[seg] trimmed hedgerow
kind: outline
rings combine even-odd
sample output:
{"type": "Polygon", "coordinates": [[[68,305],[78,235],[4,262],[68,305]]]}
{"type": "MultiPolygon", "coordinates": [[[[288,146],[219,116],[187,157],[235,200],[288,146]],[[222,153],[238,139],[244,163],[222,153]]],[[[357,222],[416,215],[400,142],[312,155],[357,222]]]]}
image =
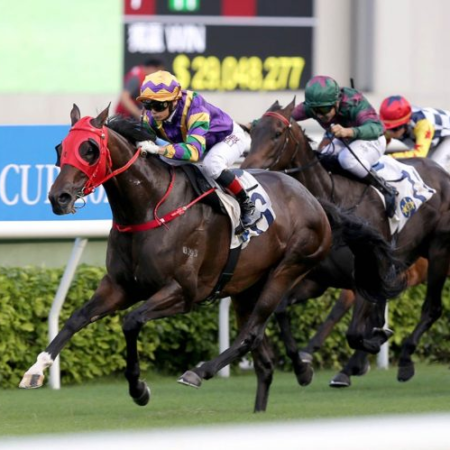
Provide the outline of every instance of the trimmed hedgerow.
{"type": "MultiPolygon", "coordinates": [[[[37,355],[44,350],[48,342],[48,315],[62,275],[62,269],[53,269],[33,267],[15,268],[0,268],[0,387],[16,387],[23,374],[35,361],[37,355]]],[[[200,362],[214,357],[218,352],[218,304],[200,306],[193,312],[147,323],[140,334],[138,346],[142,371],[151,370],[178,375],[200,362]]],[[[127,310],[103,319],[78,332],[61,352],[61,373],[63,384],[79,383],[85,380],[123,372],[125,365],[125,342],[120,325],[127,310]]],[[[390,323],[395,332],[391,342],[391,358],[395,361],[398,357],[401,341],[414,327],[419,317],[425,290],[424,285],[407,290],[400,298],[390,302],[390,323]]],[[[319,324],[325,317],[339,293],[331,288],[320,298],[292,307],[290,312],[295,336],[300,347],[312,336],[319,324]]],[[[105,272],[103,268],[84,265],[79,267],[61,312],[60,326],[67,320],[71,313],[90,298],[105,272]]],[[[449,323],[442,318],[423,338],[415,356],[415,360],[450,361],[449,323]]],[[[350,317],[346,317],[335,329],[321,350],[315,354],[315,367],[337,368],[346,360],[351,351],[347,345],[345,335],[350,317]]],[[[290,370],[290,362],[286,359],[277,326],[272,319],[266,331],[272,343],[279,367],[290,370]]],[[[444,311],[449,308],[450,287],[447,283],[444,290],[444,311]]],[[[231,339],[237,334],[232,313],[230,319],[231,339]]]]}

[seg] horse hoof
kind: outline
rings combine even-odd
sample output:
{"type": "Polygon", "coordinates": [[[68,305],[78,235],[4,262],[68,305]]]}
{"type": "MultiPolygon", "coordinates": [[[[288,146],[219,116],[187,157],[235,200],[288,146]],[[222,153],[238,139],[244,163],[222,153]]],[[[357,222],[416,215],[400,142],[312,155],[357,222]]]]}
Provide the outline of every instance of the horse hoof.
{"type": "Polygon", "coordinates": [[[150,389],[146,383],[142,382],[144,386],[144,390],[142,394],[138,397],[137,398],[133,397],[133,401],[138,405],[141,406],[145,406],[149,403],[151,395],[151,393],[150,389]]]}
{"type": "Polygon", "coordinates": [[[44,379],[44,375],[42,374],[25,374],[22,379],[19,385],[19,388],[26,389],[35,389],[41,387],[43,384],[44,379]]]}
{"type": "Polygon", "coordinates": [[[302,386],[308,386],[312,382],[314,374],[314,371],[312,367],[308,364],[307,364],[305,369],[303,370],[298,374],[296,374],[297,379],[298,383],[302,386]]]}
{"type": "Polygon", "coordinates": [[[299,355],[300,359],[303,363],[311,364],[313,360],[313,357],[311,353],[303,351],[299,351],[299,355]]]}
{"type": "Polygon", "coordinates": [[[179,383],[188,386],[196,388],[200,387],[202,383],[202,378],[194,372],[192,371],[187,371],[176,381],[179,383]]]}
{"type": "Polygon", "coordinates": [[[400,382],[406,382],[408,381],[414,376],[415,372],[414,364],[413,363],[407,366],[400,366],[398,367],[397,380],[400,382]]]}
{"type": "Polygon", "coordinates": [[[351,381],[349,376],[344,373],[340,372],[330,381],[329,386],[335,388],[343,388],[350,387],[351,385],[351,381]]]}

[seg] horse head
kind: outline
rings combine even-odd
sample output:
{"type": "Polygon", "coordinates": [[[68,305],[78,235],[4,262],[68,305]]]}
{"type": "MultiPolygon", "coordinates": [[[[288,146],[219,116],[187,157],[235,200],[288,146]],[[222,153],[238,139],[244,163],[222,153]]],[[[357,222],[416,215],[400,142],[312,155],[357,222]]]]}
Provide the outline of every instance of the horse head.
{"type": "Polygon", "coordinates": [[[272,170],[283,170],[291,164],[297,148],[302,138],[304,138],[300,128],[295,121],[291,119],[292,112],[295,106],[295,97],[293,101],[283,108],[277,100],[254,125],[251,129],[251,137],[252,139],[250,151],[241,166],[242,169],[257,168],[272,170]]]}
{"type": "Polygon", "coordinates": [[[75,212],[75,201],[92,191],[96,185],[95,181],[104,177],[110,167],[109,151],[107,147],[108,135],[105,126],[109,110],[109,105],[96,118],[88,117],[81,118],[79,107],[74,104],[70,114],[72,127],[64,140],[56,148],[59,163],[61,170],[49,193],[49,198],[54,214],[62,215],[75,212]]]}

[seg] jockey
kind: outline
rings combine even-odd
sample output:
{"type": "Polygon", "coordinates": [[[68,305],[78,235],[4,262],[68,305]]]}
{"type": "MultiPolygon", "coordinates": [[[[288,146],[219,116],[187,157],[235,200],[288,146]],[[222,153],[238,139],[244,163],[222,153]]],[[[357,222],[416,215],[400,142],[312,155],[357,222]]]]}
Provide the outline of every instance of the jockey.
{"type": "Polygon", "coordinates": [[[119,102],[116,107],[115,114],[119,114],[125,117],[133,117],[138,120],[140,119],[142,106],[136,99],[140,92],[140,88],[146,76],[156,71],[164,69],[164,65],[161,59],[153,58],[148,58],[143,64],[132,67],[125,76],[123,89],[120,95],[119,102]]]}
{"type": "Polygon", "coordinates": [[[317,121],[327,132],[319,146],[320,154],[337,160],[341,168],[349,172],[364,182],[377,188],[384,195],[386,203],[386,212],[389,218],[395,216],[395,202],[396,190],[377,175],[372,168],[384,153],[386,149],[386,140],[383,134],[384,128],[375,110],[361,93],[355,89],[346,87],[340,88],[335,80],[327,76],[316,76],[309,80],[305,88],[305,101],[296,106],[292,114],[293,120],[300,121],[311,118],[317,121]]]}
{"type": "Polygon", "coordinates": [[[389,153],[396,158],[425,157],[430,157],[443,167],[446,170],[450,172],[450,112],[440,109],[412,107],[410,103],[404,97],[396,95],[388,97],[383,100],[380,109],[380,117],[384,124],[386,129],[385,135],[388,143],[393,139],[401,140],[410,150],[389,153]]]}
{"type": "Polygon", "coordinates": [[[229,115],[209,103],[200,95],[194,91],[182,90],[180,84],[174,75],[166,71],[158,71],[147,76],[141,87],[141,95],[136,99],[143,104],[145,111],[143,118],[144,124],[152,129],[158,137],[165,140],[169,144],[162,146],[157,146],[151,141],[138,142],[137,146],[151,153],[174,159],[195,162],[202,160],[206,174],[213,179],[236,198],[241,208],[241,220],[243,228],[250,228],[261,218],[261,214],[255,207],[239,180],[229,168],[244,152],[249,146],[248,138],[241,127],[232,120],[229,115]]]}

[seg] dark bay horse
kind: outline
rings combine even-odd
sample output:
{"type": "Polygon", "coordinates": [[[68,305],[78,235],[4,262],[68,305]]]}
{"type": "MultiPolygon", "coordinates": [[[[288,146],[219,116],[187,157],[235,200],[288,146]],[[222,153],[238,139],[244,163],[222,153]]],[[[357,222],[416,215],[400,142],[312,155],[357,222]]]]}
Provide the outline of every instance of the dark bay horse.
{"type": "MultiPolygon", "coordinates": [[[[123,327],[127,347],[126,376],[131,397],[139,405],[146,405],[150,398],[150,389],[140,378],[137,344],[139,332],[147,321],[190,311],[211,294],[228,258],[231,235],[230,219],[199,200],[183,168],[170,165],[157,156],[142,157],[135,147],[135,142],[151,138],[138,124],[116,118],[107,121],[108,107],[95,118],[82,117],[75,104],[71,112],[72,129],[57,150],[61,163],[61,171],[50,190],[49,197],[54,213],[61,215],[74,212],[75,201],[103,183],[113,213],[113,227],[109,236],[106,262],[107,274],[89,301],[72,314],[58,334],[23,377],[19,387],[28,388],[40,387],[43,383],[44,373],[74,334],[87,325],[119,310],[125,309],[138,302],[144,302],[125,317],[123,327]]],[[[267,321],[286,292],[328,255],[333,237],[328,216],[332,221],[333,231],[337,235],[348,219],[329,204],[327,213],[318,201],[301,185],[287,175],[265,171],[253,171],[254,175],[274,200],[274,208],[276,219],[266,232],[251,241],[242,251],[232,278],[220,293],[221,297],[232,296],[241,332],[230,348],[215,358],[185,373],[178,382],[199,388],[203,379],[210,379],[222,368],[251,351],[253,355],[258,384],[254,411],[265,411],[274,369],[264,336],[267,321]]],[[[382,246],[382,260],[392,264],[389,245],[376,233],[356,221],[353,232],[359,235],[361,246],[359,254],[373,253],[375,259],[382,246]],[[374,237],[371,250],[367,244],[374,237]]],[[[373,261],[367,266],[370,276],[362,277],[370,284],[388,288],[388,283],[373,273],[373,261]]],[[[358,245],[355,237],[355,259],[358,253],[358,245]]]]}
{"type": "MultiPolygon", "coordinates": [[[[391,237],[382,201],[374,190],[359,182],[338,174],[331,174],[320,163],[307,138],[300,127],[291,117],[294,101],[283,109],[276,101],[251,130],[252,148],[240,168],[260,168],[289,173],[309,189],[316,198],[327,199],[342,207],[352,211],[372,225],[395,244],[397,255],[408,268],[421,257],[429,261],[427,276],[427,292],[419,323],[411,335],[403,342],[398,371],[398,381],[408,381],[414,374],[414,365],[411,358],[421,337],[441,315],[442,309],[441,294],[449,269],[450,253],[450,176],[434,162],[427,159],[411,159],[402,161],[415,167],[427,185],[437,190],[436,194],[415,213],[398,235],[391,237]]],[[[364,352],[376,353],[381,343],[380,329],[384,324],[384,304],[375,305],[360,301],[357,295],[356,306],[347,336],[350,346],[361,351],[356,352],[343,371],[346,376],[363,373],[367,360],[364,352]],[[374,335],[370,338],[370,325],[363,319],[373,318],[373,324],[376,328],[374,335]]],[[[278,310],[281,316],[284,338],[290,355],[296,352],[296,345],[289,330],[284,308],[287,304],[320,296],[329,287],[347,288],[341,273],[350,268],[343,260],[342,266],[335,268],[325,277],[314,277],[314,271],[282,302],[278,310]]],[[[330,314],[329,321],[321,331],[327,333],[327,327],[340,318],[351,306],[353,299],[342,295],[341,300],[330,314]]],[[[386,339],[390,335],[384,332],[386,339]]]]}

